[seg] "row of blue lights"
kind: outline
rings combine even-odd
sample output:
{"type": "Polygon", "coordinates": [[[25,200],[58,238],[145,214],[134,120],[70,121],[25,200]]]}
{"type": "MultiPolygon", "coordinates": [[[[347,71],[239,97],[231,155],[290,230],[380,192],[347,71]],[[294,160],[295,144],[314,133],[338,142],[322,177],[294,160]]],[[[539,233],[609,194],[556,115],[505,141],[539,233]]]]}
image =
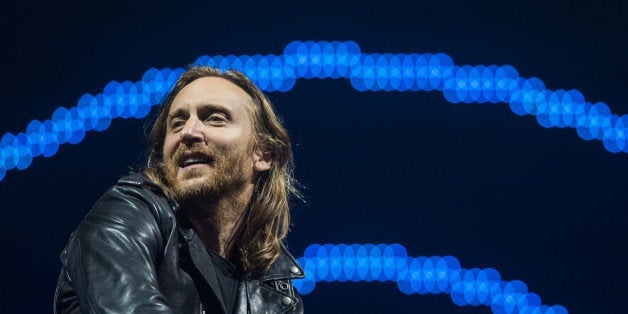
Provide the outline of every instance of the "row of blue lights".
{"type": "Polygon", "coordinates": [[[77,144],[81,142],[88,131],[105,131],[111,124],[113,118],[135,118],[140,119],[146,117],[150,111],[152,106],[158,104],[163,96],[174,84],[185,69],[179,68],[174,70],[168,69],[159,70],[153,69],[147,71],[141,81],[134,83],[127,81],[121,83],[113,81],[106,85],[102,93],[95,95],[85,94],[80,98],[76,107],[68,108],[60,107],[55,110],[51,118],[44,121],[33,120],[28,124],[26,131],[17,134],[5,133],[0,140],[0,181],[4,178],[6,171],[14,168],[22,170],[30,166],[34,158],[39,156],[48,157],[55,155],[62,144],[77,144]]]}
{"type": "Polygon", "coordinates": [[[336,244],[312,244],[305,249],[304,256],[296,259],[305,269],[306,275],[304,279],[294,281],[294,285],[301,294],[305,295],[311,293],[318,282],[368,282],[375,281],[384,282],[389,281],[396,282],[399,289],[405,294],[434,294],[445,293],[450,294],[452,301],[459,306],[489,306],[494,313],[564,314],[569,312],[565,307],[558,305],[550,306],[542,305],[541,299],[537,294],[529,292],[526,284],[521,281],[504,281],[496,270],[489,268],[481,269],[477,268],[467,269],[461,267],[459,261],[451,256],[437,257],[408,257],[406,249],[401,244],[336,244]]]}
{"type": "MultiPolygon", "coordinates": [[[[442,53],[432,54],[364,54],[355,42],[305,42],[295,41],[286,46],[282,55],[202,56],[194,64],[214,66],[223,70],[236,69],[244,72],[263,90],[285,92],[293,88],[297,79],[348,78],[355,89],[362,91],[442,91],[446,100],[455,103],[508,103],[511,110],[518,115],[533,115],[542,127],[574,127],[583,140],[601,140],[605,148],[612,153],[628,152],[628,115],[619,116],[612,113],[606,104],[586,102],[582,93],[577,90],[548,90],[538,78],[522,78],[513,67],[508,65],[500,66],[456,66],[450,56],[442,53]]],[[[60,145],[67,143],[76,144],[82,141],[87,131],[106,131],[114,118],[143,118],[173,85],[184,70],[180,68],[159,70],[151,68],[143,76],[141,82],[111,82],[97,95],[85,94],[80,98],[76,107],[68,108],[61,107],[54,111],[52,118],[44,121],[32,120],[25,131],[17,134],[7,133],[0,138],[0,182],[8,170],[14,169],[23,170],[30,166],[34,157],[40,156],[49,157],[55,155],[60,145]]]]}
{"type": "Polygon", "coordinates": [[[201,56],[194,64],[214,66],[224,70],[232,68],[239,69],[249,76],[265,91],[286,91],[292,89],[297,79],[348,78],[354,88],[360,91],[442,91],[446,100],[455,103],[508,103],[515,114],[536,116],[538,122],[542,127],[576,128],[579,136],[585,140],[597,139],[603,141],[604,148],[613,153],[628,152],[628,115],[619,116],[612,113],[606,103],[587,103],[579,90],[548,90],[539,78],[522,78],[512,66],[482,66],[457,66],[447,54],[363,54],[355,42],[303,42],[295,41],[285,47],[283,55],[225,56],[201,56]]]}

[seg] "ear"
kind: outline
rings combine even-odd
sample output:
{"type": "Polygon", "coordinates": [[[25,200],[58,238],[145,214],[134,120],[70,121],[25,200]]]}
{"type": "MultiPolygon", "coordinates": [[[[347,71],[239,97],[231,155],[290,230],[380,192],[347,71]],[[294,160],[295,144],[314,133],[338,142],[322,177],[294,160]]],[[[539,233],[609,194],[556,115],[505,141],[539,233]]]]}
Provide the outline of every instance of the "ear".
{"type": "Polygon", "coordinates": [[[253,167],[254,171],[259,172],[266,171],[270,169],[272,162],[272,155],[271,153],[267,151],[262,151],[258,149],[254,152],[253,156],[253,160],[254,164],[253,167]]]}

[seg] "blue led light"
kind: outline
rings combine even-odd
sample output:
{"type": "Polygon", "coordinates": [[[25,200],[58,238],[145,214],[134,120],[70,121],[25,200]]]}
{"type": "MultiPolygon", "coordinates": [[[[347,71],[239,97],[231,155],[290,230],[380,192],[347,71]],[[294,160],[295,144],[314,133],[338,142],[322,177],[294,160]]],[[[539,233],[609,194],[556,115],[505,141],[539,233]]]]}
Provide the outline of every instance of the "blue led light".
{"type": "Polygon", "coordinates": [[[429,91],[427,86],[428,78],[427,64],[427,60],[432,54],[427,53],[425,54],[416,54],[411,56],[416,57],[414,69],[415,75],[415,80],[416,90],[424,90],[429,91]]]}
{"type": "MultiPolygon", "coordinates": [[[[512,66],[455,65],[451,57],[443,53],[382,54],[374,53],[362,53],[360,48],[355,42],[323,41],[293,41],[285,47],[282,55],[202,56],[195,61],[195,65],[207,65],[217,67],[222,70],[235,69],[242,71],[254,81],[262,90],[285,92],[293,88],[298,78],[346,78],[357,91],[442,91],[446,100],[453,103],[507,103],[514,114],[521,115],[534,115],[538,123],[544,127],[575,128],[579,137],[585,140],[598,140],[603,142],[604,148],[613,153],[628,152],[628,117],[612,114],[607,104],[586,102],[582,93],[576,90],[548,90],[539,78],[522,78],[512,66]]],[[[143,74],[141,81],[135,82],[125,81],[121,83],[114,81],[107,84],[101,93],[95,95],[85,94],[79,99],[76,107],[55,109],[51,119],[43,122],[32,121],[20,143],[10,140],[3,141],[0,146],[4,155],[1,170],[1,181],[7,170],[16,168],[20,170],[27,168],[37,156],[50,157],[58,151],[59,145],[67,143],[76,144],[82,141],[89,130],[105,131],[115,118],[143,118],[150,112],[151,106],[156,105],[172,87],[185,69],[157,69],[151,68],[143,74]]]]}
{"type": "Polygon", "coordinates": [[[529,292],[526,284],[520,280],[503,281],[499,272],[491,268],[481,269],[477,268],[467,269],[461,267],[459,261],[452,256],[408,257],[405,248],[399,244],[353,244],[349,245],[345,244],[312,244],[306,248],[304,255],[296,260],[304,267],[306,278],[294,281],[295,288],[303,295],[311,293],[319,281],[332,282],[343,282],[350,280],[355,282],[386,281],[396,281],[400,291],[406,294],[434,294],[445,293],[450,294],[453,303],[460,306],[489,306],[494,313],[568,313],[567,309],[560,305],[550,306],[542,305],[541,299],[537,294],[529,292]]]}
{"type": "Polygon", "coordinates": [[[482,81],[482,73],[486,68],[483,66],[477,66],[471,68],[468,73],[468,87],[469,95],[468,93],[469,101],[467,102],[485,102],[485,100],[481,100],[482,93],[482,89],[484,85],[482,81]]]}

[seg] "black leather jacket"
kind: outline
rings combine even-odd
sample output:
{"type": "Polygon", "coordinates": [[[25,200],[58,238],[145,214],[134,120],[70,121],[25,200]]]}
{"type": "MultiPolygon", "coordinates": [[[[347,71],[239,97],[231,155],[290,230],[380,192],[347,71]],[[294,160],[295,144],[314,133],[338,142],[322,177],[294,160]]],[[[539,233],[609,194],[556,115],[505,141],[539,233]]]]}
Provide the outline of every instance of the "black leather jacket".
{"type": "MultiPolygon", "coordinates": [[[[72,235],[61,256],[63,266],[56,291],[54,309],[57,313],[204,313],[204,302],[220,300],[215,294],[219,289],[214,270],[204,245],[194,230],[177,219],[178,204],[165,196],[158,187],[142,174],[135,174],[120,179],[117,184],[104,194],[72,235]]],[[[239,283],[234,313],[303,313],[302,301],[292,285],[292,278],[304,278],[304,271],[284,248],[284,252],[268,271],[258,278],[244,278],[239,283]]]]}

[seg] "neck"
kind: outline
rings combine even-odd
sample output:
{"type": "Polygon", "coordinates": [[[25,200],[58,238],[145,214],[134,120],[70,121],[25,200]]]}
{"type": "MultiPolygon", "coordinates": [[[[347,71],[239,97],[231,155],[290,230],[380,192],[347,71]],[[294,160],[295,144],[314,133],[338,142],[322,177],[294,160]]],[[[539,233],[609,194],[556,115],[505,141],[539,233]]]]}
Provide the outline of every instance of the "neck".
{"type": "Polygon", "coordinates": [[[215,252],[227,260],[234,258],[234,250],[238,235],[245,218],[248,204],[251,197],[253,188],[252,186],[237,195],[226,196],[210,203],[202,201],[188,203],[184,205],[185,212],[195,231],[200,237],[207,248],[215,252]]]}

